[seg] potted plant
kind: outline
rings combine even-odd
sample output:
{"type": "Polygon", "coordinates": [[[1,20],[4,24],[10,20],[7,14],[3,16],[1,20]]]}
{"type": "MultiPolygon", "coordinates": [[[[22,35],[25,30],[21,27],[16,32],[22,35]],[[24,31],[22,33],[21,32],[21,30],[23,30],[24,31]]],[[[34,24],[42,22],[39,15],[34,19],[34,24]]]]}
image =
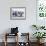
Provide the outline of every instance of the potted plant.
{"type": "Polygon", "coordinates": [[[46,36],[45,34],[46,34],[45,32],[36,32],[33,34],[37,39],[38,43],[40,43],[40,41],[42,38],[46,38],[43,36],[46,36]]]}
{"type": "Polygon", "coordinates": [[[45,26],[40,26],[40,29],[45,29],[45,26]]]}
{"type": "Polygon", "coordinates": [[[37,25],[33,25],[31,26],[37,30],[39,29],[37,25]]]}
{"type": "Polygon", "coordinates": [[[33,25],[31,26],[37,30],[41,29],[45,29],[45,26],[41,26],[33,25]]]}

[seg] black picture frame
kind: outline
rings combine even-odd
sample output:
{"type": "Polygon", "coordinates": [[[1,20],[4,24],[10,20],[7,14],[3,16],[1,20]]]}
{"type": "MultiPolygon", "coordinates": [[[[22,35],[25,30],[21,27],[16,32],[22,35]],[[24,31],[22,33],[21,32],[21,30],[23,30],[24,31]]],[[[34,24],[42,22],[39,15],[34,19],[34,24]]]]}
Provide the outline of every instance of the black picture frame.
{"type": "Polygon", "coordinates": [[[25,20],[26,18],[26,7],[11,7],[10,10],[10,20],[25,20]]]}

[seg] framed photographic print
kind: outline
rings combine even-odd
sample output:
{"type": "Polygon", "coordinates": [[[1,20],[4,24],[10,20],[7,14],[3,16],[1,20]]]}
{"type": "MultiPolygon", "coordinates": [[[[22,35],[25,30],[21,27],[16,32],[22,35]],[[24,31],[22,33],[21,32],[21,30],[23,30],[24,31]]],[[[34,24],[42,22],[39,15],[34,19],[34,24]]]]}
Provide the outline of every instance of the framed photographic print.
{"type": "Polygon", "coordinates": [[[13,20],[19,20],[26,19],[26,8],[24,7],[11,7],[10,10],[10,19],[13,20]]]}

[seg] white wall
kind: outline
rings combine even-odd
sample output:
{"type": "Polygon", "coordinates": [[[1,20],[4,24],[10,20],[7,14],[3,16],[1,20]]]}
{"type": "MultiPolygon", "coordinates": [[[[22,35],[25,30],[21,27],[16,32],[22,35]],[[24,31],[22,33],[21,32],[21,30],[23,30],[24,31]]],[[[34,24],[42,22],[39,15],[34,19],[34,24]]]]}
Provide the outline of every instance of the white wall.
{"type": "Polygon", "coordinates": [[[8,30],[8,31],[6,30],[12,27],[17,27],[15,26],[19,27],[19,31],[22,32],[30,32],[31,36],[32,35],[32,31],[33,32],[31,28],[32,23],[33,24],[36,24],[36,0],[0,0],[0,34],[4,33],[5,32],[9,32],[7,31],[11,32],[8,30]],[[10,7],[26,7],[26,20],[10,20],[10,7]]]}

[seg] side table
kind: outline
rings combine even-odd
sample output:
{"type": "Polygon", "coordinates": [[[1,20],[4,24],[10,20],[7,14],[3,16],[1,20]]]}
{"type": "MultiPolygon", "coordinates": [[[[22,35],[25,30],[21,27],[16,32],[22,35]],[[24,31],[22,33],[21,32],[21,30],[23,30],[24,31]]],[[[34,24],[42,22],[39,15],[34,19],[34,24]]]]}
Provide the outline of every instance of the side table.
{"type": "Polygon", "coordinates": [[[7,33],[5,35],[5,46],[7,46],[8,42],[7,41],[8,36],[7,38],[8,35],[9,37],[12,36],[16,36],[16,40],[15,38],[16,42],[16,45],[14,46],[18,46],[18,33],[13,34],[7,33]]]}

